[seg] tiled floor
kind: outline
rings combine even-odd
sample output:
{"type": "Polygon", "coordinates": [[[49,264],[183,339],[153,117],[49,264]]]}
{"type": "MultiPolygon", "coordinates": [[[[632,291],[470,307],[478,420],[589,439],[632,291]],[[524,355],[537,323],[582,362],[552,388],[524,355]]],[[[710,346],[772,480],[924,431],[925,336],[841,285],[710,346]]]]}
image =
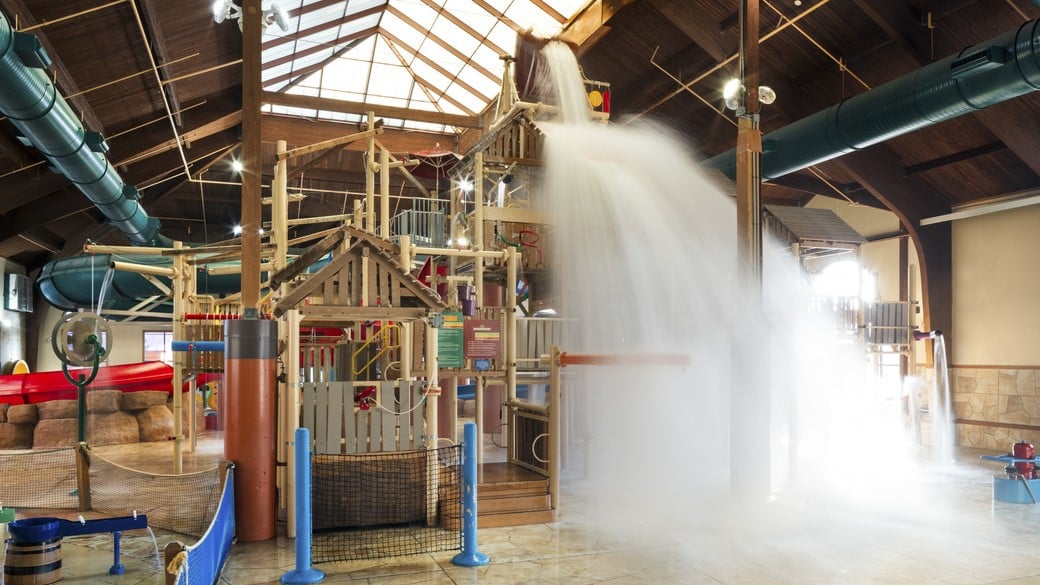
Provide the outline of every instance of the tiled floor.
{"type": "MultiPolygon", "coordinates": [[[[925,463],[896,465],[885,474],[866,469],[831,485],[819,480],[814,487],[788,492],[768,502],[751,502],[689,494],[688,506],[679,505],[663,522],[617,526],[610,510],[598,511],[591,505],[597,482],[572,478],[565,481],[560,520],[552,524],[481,530],[480,550],[490,556],[491,564],[477,569],[452,565],[453,552],[323,565],[327,583],[412,584],[456,584],[571,583],[736,585],[895,584],[967,585],[972,584],[1040,585],[1040,506],[993,503],[990,497],[991,478],[997,465],[978,462],[977,452],[962,453],[958,465],[939,469],[925,463]]],[[[106,535],[67,538],[62,542],[65,583],[163,584],[162,569],[156,552],[175,535],[158,533],[156,545],[147,533],[127,533],[122,541],[125,576],[108,576],[112,558],[112,538],[106,535]]],[[[235,544],[221,582],[243,585],[276,583],[294,565],[293,542],[281,536],[270,542],[235,544]]],[[[106,458],[154,465],[154,450],[121,447],[104,449],[106,458]]],[[[196,457],[200,464],[220,456],[212,445],[206,445],[196,457]]],[[[657,496],[651,483],[645,496],[650,504],[657,496]]]]}

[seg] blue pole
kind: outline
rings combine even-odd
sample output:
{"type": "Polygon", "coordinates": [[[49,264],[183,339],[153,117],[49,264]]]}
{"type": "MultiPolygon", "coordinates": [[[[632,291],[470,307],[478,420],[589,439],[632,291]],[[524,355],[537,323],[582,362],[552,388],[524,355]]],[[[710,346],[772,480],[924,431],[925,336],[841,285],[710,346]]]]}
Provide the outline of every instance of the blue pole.
{"type": "Polygon", "coordinates": [[[312,568],[310,555],[312,531],[310,441],[310,436],[308,428],[298,428],[295,432],[295,472],[296,496],[295,500],[296,534],[295,551],[296,569],[285,573],[280,580],[286,584],[306,584],[321,582],[326,577],[322,571],[312,568]]]}
{"type": "Polygon", "coordinates": [[[452,560],[453,564],[466,567],[474,567],[487,565],[490,561],[488,556],[478,551],[477,485],[477,428],[475,423],[465,423],[464,428],[464,439],[462,459],[463,465],[462,498],[461,502],[463,519],[462,526],[463,533],[462,548],[461,552],[454,556],[452,560]]]}
{"type": "Polygon", "coordinates": [[[226,344],[222,341],[171,341],[171,350],[175,352],[194,351],[224,351],[226,344]]]}

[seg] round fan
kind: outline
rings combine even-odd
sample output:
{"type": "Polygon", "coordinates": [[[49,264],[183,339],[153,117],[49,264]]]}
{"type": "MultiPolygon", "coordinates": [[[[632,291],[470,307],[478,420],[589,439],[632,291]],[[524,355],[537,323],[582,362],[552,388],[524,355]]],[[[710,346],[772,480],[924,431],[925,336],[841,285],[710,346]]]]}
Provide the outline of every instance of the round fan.
{"type": "Polygon", "coordinates": [[[56,356],[66,365],[81,366],[90,366],[95,365],[95,360],[104,356],[111,348],[112,337],[108,322],[99,315],[92,313],[67,313],[56,323],[52,336],[52,348],[56,356]]]}

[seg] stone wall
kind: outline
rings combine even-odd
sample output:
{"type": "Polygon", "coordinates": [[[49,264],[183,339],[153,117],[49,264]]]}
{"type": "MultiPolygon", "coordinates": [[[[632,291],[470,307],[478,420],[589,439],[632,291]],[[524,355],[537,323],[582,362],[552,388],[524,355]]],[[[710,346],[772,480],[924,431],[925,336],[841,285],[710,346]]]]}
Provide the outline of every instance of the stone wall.
{"type": "Polygon", "coordinates": [[[1023,439],[1040,446],[1040,368],[951,367],[949,373],[956,419],[967,421],[957,424],[958,442],[959,446],[1009,452],[1012,444],[1023,439]]]}
{"type": "MultiPolygon", "coordinates": [[[[105,445],[169,440],[173,433],[173,419],[172,404],[167,393],[159,391],[122,392],[118,390],[87,390],[87,442],[92,445],[105,445]]],[[[76,400],[56,400],[37,404],[0,405],[0,449],[42,449],[76,445],[78,435],[78,408],[76,400]]],[[[196,419],[201,430],[204,421],[202,406],[196,402],[196,419]]],[[[190,412],[186,407],[183,426],[186,434],[190,412]]],[[[185,393],[184,404],[189,404],[190,395],[185,393]]]]}

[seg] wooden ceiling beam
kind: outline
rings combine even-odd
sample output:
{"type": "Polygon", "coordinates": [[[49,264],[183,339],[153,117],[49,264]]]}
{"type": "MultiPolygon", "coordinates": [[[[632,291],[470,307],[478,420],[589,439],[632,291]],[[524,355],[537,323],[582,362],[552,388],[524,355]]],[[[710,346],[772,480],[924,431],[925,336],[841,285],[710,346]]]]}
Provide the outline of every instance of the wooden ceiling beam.
{"type": "Polygon", "coordinates": [[[565,25],[557,37],[562,40],[579,48],[578,54],[582,55],[594,46],[610,29],[609,22],[618,11],[638,0],[593,0],[580,12],[576,15],[565,25]]]}
{"type": "Polygon", "coordinates": [[[341,18],[328,21],[297,32],[296,33],[283,35],[262,43],[261,50],[267,50],[292,41],[298,41],[308,36],[322,32],[326,30],[348,24],[365,17],[383,12],[385,8],[385,4],[379,4],[352,14],[348,14],[341,18]]]}
{"type": "MultiPolygon", "coordinates": [[[[487,78],[497,84],[501,83],[500,77],[475,61],[471,61],[469,57],[439,36],[433,34],[402,11],[389,4],[386,10],[407,24],[420,34],[426,36],[436,44],[453,55],[461,61],[482,74],[487,78]]],[[[436,69],[442,69],[439,64],[412,48],[402,41],[383,31],[384,35],[393,39],[395,43],[406,49],[418,58],[425,61],[436,69]]],[[[441,71],[448,79],[452,79],[454,75],[441,71]]],[[[482,40],[482,45],[487,43],[482,40]]]]}
{"type": "MultiPolygon", "coordinates": [[[[868,0],[855,0],[856,4],[910,56],[922,67],[930,63],[934,56],[927,29],[910,9],[897,3],[875,2],[868,0]]],[[[1035,137],[1029,136],[1030,132],[1023,130],[1020,120],[1033,117],[1015,99],[1002,104],[974,112],[972,116],[1004,144],[1024,163],[1040,176],[1040,155],[1035,147],[1035,137]]],[[[961,47],[945,46],[937,49],[936,53],[942,56],[948,55],[961,47]]]]}
{"type": "MultiPolygon", "coordinates": [[[[181,143],[188,144],[233,128],[242,123],[242,112],[239,110],[219,116],[180,134],[181,143]]],[[[131,165],[174,149],[178,147],[177,139],[171,138],[160,143],[125,157],[112,164],[117,166],[131,165]]]]}
{"type": "Polygon", "coordinates": [[[467,128],[483,128],[481,116],[469,116],[411,109],[398,107],[300,95],[275,92],[264,92],[262,98],[265,103],[285,106],[356,114],[364,116],[368,111],[374,112],[377,117],[398,119],[467,128]]]}
{"type": "MultiPolygon", "coordinates": [[[[320,44],[289,53],[282,57],[264,62],[261,67],[265,70],[270,69],[292,61],[300,59],[325,50],[329,50],[331,46],[324,44],[320,44]]],[[[365,38],[378,32],[379,28],[377,26],[361,30],[346,36],[341,37],[336,40],[336,46],[360,39],[365,38]]],[[[334,54],[338,54],[339,50],[333,50],[334,54]]],[[[273,83],[272,80],[267,83],[273,83]]]]}
{"type": "Polygon", "coordinates": [[[1007,149],[1007,145],[1002,142],[997,141],[947,155],[935,158],[905,167],[903,172],[907,176],[940,168],[982,156],[1002,151],[1007,149]]]}
{"type": "Polygon", "coordinates": [[[156,62],[158,74],[163,83],[160,91],[164,92],[174,119],[175,124],[180,128],[183,124],[183,119],[180,112],[181,106],[173,83],[168,83],[171,77],[169,70],[164,65],[170,61],[167,45],[162,31],[157,0],[139,0],[143,26],[149,41],[150,48],[156,62]]]}
{"type": "Polygon", "coordinates": [[[696,44],[702,48],[716,63],[724,61],[735,50],[724,47],[717,23],[711,27],[711,22],[704,18],[704,13],[697,9],[693,3],[670,0],[651,0],[651,4],[655,9],[669,20],[696,44]]]}
{"type": "MultiPolygon", "coordinates": [[[[105,130],[102,123],[85,96],[80,95],[80,90],[71,74],[41,29],[37,29],[31,33],[36,36],[52,60],[51,70],[56,84],[63,96],[77,95],[68,99],[69,104],[79,115],[86,129],[104,134],[105,130]]],[[[20,29],[36,25],[37,21],[22,0],[0,0],[0,5],[9,16],[18,18],[20,29]]]]}

